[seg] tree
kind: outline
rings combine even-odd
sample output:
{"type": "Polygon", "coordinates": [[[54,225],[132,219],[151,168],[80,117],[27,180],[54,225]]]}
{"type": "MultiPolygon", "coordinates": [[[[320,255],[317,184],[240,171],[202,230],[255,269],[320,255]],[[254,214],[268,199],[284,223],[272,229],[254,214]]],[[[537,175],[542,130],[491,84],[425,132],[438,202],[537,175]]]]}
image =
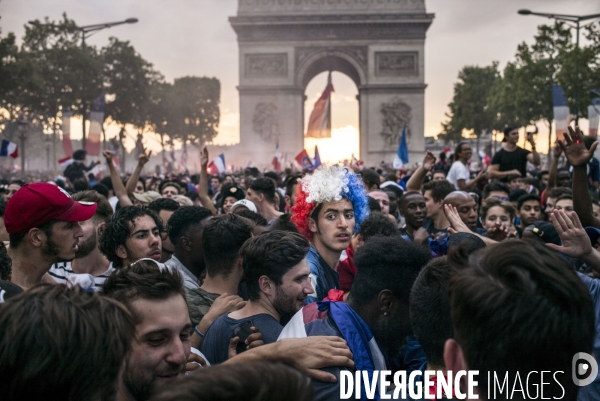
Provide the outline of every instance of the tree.
{"type": "Polygon", "coordinates": [[[454,92],[453,101],[449,104],[450,114],[446,115],[451,119],[443,124],[444,133],[448,139],[454,138],[459,139],[458,134],[460,131],[462,137],[463,130],[471,130],[476,135],[479,148],[479,138],[482,133],[493,129],[496,116],[497,113],[492,109],[489,102],[491,90],[499,78],[498,63],[494,61],[491,66],[484,67],[472,66],[466,66],[459,73],[459,82],[454,85],[454,92]]]}

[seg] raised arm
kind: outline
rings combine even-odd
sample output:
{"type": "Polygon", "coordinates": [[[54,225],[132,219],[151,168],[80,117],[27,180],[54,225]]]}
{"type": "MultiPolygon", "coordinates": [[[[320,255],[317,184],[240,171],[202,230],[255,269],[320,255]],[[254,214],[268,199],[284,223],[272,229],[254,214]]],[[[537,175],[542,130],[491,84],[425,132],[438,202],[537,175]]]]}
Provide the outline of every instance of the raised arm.
{"type": "Polygon", "coordinates": [[[420,192],[423,181],[428,171],[430,171],[435,164],[436,160],[435,156],[429,151],[427,151],[423,161],[422,165],[418,167],[406,184],[407,192],[411,192],[413,191],[420,192]]]}
{"type": "Polygon", "coordinates": [[[527,138],[531,145],[531,153],[527,155],[527,160],[536,166],[539,166],[541,162],[540,156],[537,151],[536,148],[535,142],[532,135],[527,138]]]}
{"type": "Polygon", "coordinates": [[[587,171],[586,165],[591,159],[599,142],[594,142],[588,151],[583,141],[583,135],[577,126],[574,131],[569,125],[568,129],[570,131],[564,135],[564,142],[559,140],[559,145],[564,153],[567,160],[574,168],[572,184],[573,186],[573,201],[574,211],[576,212],[584,227],[591,226],[600,228],[600,220],[592,215],[592,203],[588,188],[587,171]]]}
{"type": "Polygon", "coordinates": [[[127,182],[126,186],[125,186],[127,194],[130,195],[134,192],[136,185],[144,166],[149,160],[153,151],[147,151],[146,148],[142,148],[142,152],[139,156],[137,165],[134,171],[127,182]]]}
{"type": "Polygon", "coordinates": [[[199,193],[199,197],[201,202],[203,206],[211,211],[213,215],[217,215],[217,210],[214,205],[208,193],[208,173],[207,168],[209,159],[209,155],[208,150],[206,146],[200,148],[200,161],[201,169],[200,174],[199,193]]]}
{"type": "Polygon", "coordinates": [[[558,163],[561,153],[562,155],[562,150],[558,142],[557,142],[553,148],[553,157],[551,165],[549,171],[549,179],[547,188],[548,190],[556,188],[557,184],[558,174],[558,163]]]}
{"type": "Polygon", "coordinates": [[[112,159],[113,155],[111,151],[106,150],[102,152],[105,158],[110,172],[111,180],[113,186],[113,190],[116,196],[119,200],[121,207],[129,206],[133,205],[128,195],[124,185],[115,167],[112,159]]]}

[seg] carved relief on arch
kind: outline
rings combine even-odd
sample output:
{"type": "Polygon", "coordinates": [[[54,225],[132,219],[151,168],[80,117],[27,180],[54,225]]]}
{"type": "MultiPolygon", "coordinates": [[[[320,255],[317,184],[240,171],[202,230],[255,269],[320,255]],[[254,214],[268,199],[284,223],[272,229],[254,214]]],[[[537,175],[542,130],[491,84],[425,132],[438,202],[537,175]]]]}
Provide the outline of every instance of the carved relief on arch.
{"type": "Polygon", "coordinates": [[[393,147],[398,145],[403,127],[406,123],[407,129],[407,139],[410,138],[411,134],[410,124],[412,119],[412,110],[410,106],[404,102],[397,96],[386,103],[382,103],[380,109],[382,116],[382,131],[380,134],[384,139],[386,146],[393,147]]]}
{"type": "Polygon", "coordinates": [[[255,112],[253,118],[253,131],[258,134],[262,140],[268,143],[276,143],[279,139],[280,134],[279,127],[279,118],[277,106],[273,103],[258,103],[255,108],[255,112]]]}

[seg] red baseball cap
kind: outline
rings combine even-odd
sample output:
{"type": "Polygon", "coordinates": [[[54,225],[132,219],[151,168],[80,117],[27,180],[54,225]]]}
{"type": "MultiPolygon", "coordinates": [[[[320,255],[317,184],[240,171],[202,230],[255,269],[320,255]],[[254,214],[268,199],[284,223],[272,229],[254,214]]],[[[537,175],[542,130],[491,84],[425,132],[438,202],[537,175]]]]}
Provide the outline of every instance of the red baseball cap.
{"type": "Polygon", "coordinates": [[[68,192],[54,184],[46,183],[24,184],[10,199],[5,209],[4,222],[8,233],[15,234],[28,232],[32,228],[39,227],[53,220],[76,222],[87,220],[94,216],[97,206],[94,202],[80,202],[74,201],[68,192]]]}

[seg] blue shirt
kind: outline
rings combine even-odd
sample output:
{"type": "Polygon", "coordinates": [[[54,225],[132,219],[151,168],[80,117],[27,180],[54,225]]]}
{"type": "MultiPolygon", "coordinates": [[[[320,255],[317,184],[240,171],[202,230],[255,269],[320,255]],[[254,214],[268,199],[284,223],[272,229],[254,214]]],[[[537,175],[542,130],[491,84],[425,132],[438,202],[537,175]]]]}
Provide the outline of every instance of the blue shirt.
{"type": "Polygon", "coordinates": [[[311,246],[309,252],[306,257],[310,270],[310,280],[315,292],[307,296],[305,300],[304,305],[323,300],[327,296],[330,289],[340,289],[341,285],[339,279],[338,273],[327,264],[314,247],[311,246]]]}

